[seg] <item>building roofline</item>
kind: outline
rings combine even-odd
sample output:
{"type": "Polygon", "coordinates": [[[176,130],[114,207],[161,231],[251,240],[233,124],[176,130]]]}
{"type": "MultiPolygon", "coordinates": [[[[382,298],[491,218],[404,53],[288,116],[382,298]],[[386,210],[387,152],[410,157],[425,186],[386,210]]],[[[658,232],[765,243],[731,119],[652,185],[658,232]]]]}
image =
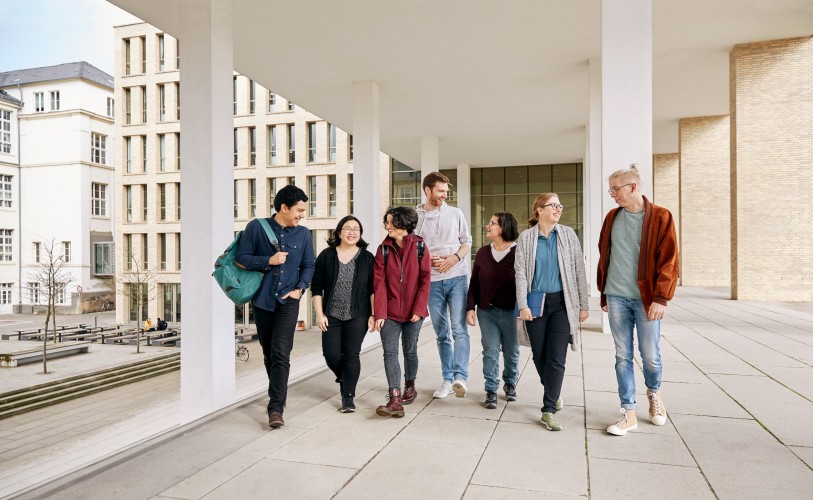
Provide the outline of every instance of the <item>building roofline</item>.
{"type": "Polygon", "coordinates": [[[55,65],[9,71],[0,73],[0,87],[6,87],[70,79],[81,79],[114,90],[114,77],[85,61],[78,61],[55,65]]]}

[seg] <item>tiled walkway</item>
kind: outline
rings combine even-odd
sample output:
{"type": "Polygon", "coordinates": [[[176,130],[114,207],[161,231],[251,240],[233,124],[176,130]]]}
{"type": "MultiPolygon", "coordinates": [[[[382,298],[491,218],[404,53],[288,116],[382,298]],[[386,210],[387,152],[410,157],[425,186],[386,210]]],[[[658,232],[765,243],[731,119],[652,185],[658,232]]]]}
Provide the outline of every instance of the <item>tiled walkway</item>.
{"type": "MultiPolygon", "coordinates": [[[[563,392],[565,408],[558,414],[565,430],[554,434],[538,423],[541,388],[527,349],[522,349],[519,401],[484,410],[478,329],[473,329],[468,398],[430,399],[440,380],[438,358],[430,326],[421,333],[418,398],[402,420],[377,417],[373,408],[383,401],[386,385],[379,348],[364,354],[357,414],[338,414],[337,386],[326,372],[292,386],[284,428],[268,432],[264,419],[264,397],[109,460],[29,493],[26,497],[81,498],[460,498],[473,499],[574,498],[811,498],[813,478],[813,308],[808,305],[761,304],[727,300],[723,290],[680,288],[663,327],[664,382],[662,392],[670,415],[666,426],[655,427],[642,417],[638,430],[624,437],[609,436],[604,430],[618,414],[612,338],[597,331],[599,316],[594,310],[583,335],[583,350],[569,353],[563,392]]],[[[5,446],[10,449],[43,426],[61,425],[60,411],[48,416],[29,413],[30,427],[8,432],[4,421],[0,422],[5,446]]],[[[131,429],[91,425],[75,444],[126,433],[131,429]]],[[[0,462],[0,494],[9,494],[27,468],[6,475],[6,462],[0,462]]],[[[113,410],[114,400],[93,409],[94,413],[117,414],[157,411],[133,404],[113,410]]],[[[41,452],[24,453],[32,470],[43,460],[61,461],[68,448],[48,457],[41,452]]],[[[642,376],[638,373],[639,401],[644,401],[642,376]]],[[[46,480],[47,470],[29,480],[46,480]]],[[[78,407],[73,422],[85,416],[78,407]]],[[[645,402],[638,412],[646,417],[645,402]]]]}

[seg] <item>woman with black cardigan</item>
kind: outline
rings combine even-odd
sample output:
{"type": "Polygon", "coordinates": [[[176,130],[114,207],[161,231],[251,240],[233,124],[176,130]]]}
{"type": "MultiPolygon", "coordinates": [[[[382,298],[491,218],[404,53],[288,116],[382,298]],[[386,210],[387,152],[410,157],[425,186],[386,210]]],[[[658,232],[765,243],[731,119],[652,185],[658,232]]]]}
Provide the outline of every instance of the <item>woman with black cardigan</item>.
{"type": "Polygon", "coordinates": [[[328,366],[335,375],[340,387],[343,413],[355,412],[354,396],[360,372],[360,349],[366,333],[374,328],[374,319],[372,315],[373,293],[373,255],[365,248],[369,245],[362,239],[363,229],[360,221],[351,214],[341,219],[328,240],[329,247],[322,251],[316,259],[314,276],[311,282],[311,290],[317,325],[322,331],[322,350],[328,366]]]}

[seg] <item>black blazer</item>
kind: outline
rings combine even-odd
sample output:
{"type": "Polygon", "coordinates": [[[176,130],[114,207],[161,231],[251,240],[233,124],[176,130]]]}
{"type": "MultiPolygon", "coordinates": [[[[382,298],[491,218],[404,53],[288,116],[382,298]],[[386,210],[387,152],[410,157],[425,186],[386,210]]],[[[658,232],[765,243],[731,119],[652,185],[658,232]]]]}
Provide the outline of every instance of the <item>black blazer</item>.
{"type": "MultiPolygon", "coordinates": [[[[370,297],[373,293],[373,267],[374,257],[367,249],[360,248],[356,263],[352,293],[351,314],[353,318],[364,317],[369,317],[372,313],[370,301],[370,297]]],[[[313,296],[319,295],[323,296],[323,310],[327,316],[329,310],[331,297],[338,276],[339,264],[338,255],[335,247],[328,247],[320,253],[316,260],[314,273],[311,283],[311,291],[313,296]]]]}

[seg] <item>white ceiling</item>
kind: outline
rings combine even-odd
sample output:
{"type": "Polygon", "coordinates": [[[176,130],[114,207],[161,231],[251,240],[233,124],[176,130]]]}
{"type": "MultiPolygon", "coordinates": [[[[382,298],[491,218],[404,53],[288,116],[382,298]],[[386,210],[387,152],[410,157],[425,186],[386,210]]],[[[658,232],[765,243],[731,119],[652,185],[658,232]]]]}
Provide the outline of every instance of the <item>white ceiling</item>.
{"type": "MultiPolygon", "coordinates": [[[[420,167],[420,137],[430,134],[439,138],[441,167],[464,163],[474,166],[517,165],[580,161],[584,154],[588,104],[588,60],[600,57],[600,0],[502,0],[410,0],[233,0],[235,70],[282,94],[312,112],[346,130],[352,131],[352,82],[374,80],[380,87],[381,150],[409,165],[420,167]]],[[[653,0],[653,148],[655,153],[678,152],[677,120],[684,117],[728,114],[728,52],[737,43],[813,35],[813,0],[653,0]]],[[[169,34],[178,34],[178,1],[108,0],[169,34]]]]}

